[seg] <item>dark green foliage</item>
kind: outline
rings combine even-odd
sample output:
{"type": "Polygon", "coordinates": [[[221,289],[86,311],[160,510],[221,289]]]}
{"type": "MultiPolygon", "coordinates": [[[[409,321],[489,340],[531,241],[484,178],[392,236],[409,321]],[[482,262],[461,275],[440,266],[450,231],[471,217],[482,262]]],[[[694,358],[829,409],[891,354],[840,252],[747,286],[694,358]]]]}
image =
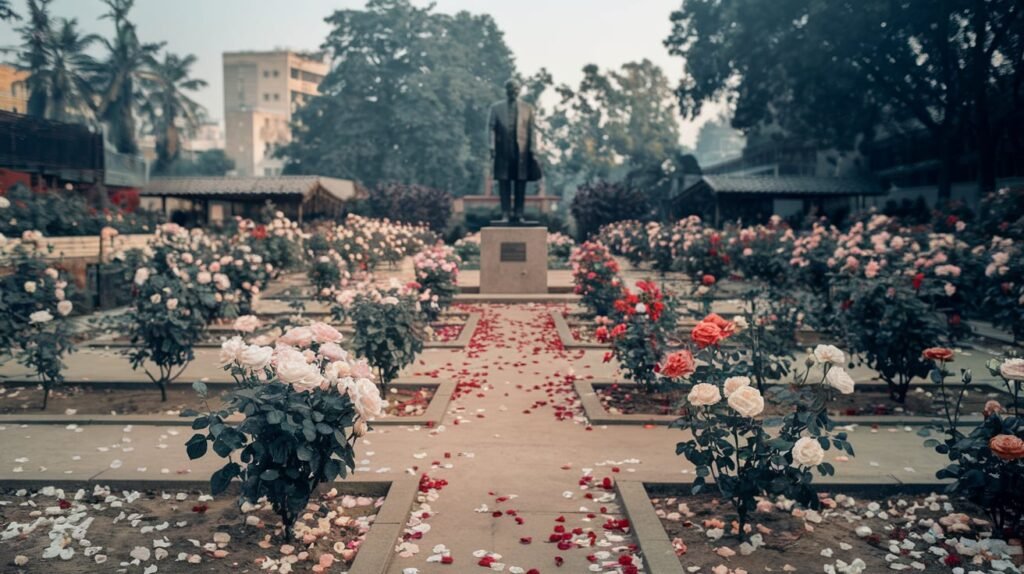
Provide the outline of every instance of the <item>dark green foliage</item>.
{"type": "Polygon", "coordinates": [[[603,225],[617,221],[646,218],[650,214],[651,210],[647,196],[640,190],[616,183],[599,181],[580,186],[572,201],[571,212],[576,222],[576,233],[579,240],[585,239],[596,233],[603,225]]]}
{"type": "Polygon", "coordinates": [[[351,346],[357,357],[365,358],[376,371],[378,382],[383,390],[396,379],[401,369],[411,364],[423,349],[423,326],[415,296],[401,294],[396,288],[386,291],[361,293],[355,296],[348,313],[355,332],[351,346]]]}
{"type": "Polygon", "coordinates": [[[25,231],[39,231],[48,237],[98,235],[103,227],[113,227],[121,233],[152,233],[157,225],[163,220],[162,214],[141,210],[126,212],[112,206],[99,210],[89,205],[81,195],[73,192],[54,191],[38,193],[21,186],[16,186],[5,194],[11,205],[3,210],[0,219],[0,233],[10,237],[18,237],[25,231]]]}
{"type": "Polygon", "coordinates": [[[423,224],[435,232],[442,233],[448,225],[451,216],[453,199],[450,193],[437,189],[420,185],[393,183],[379,184],[370,192],[367,203],[370,216],[398,222],[418,225],[423,224]]]}

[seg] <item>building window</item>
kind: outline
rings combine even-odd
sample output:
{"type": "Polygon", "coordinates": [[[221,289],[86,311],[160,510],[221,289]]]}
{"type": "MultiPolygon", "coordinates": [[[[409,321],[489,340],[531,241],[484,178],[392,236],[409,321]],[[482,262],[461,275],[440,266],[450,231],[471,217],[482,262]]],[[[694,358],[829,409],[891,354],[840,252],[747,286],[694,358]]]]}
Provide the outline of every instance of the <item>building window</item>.
{"type": "Polygon", "coordinates": [[[280,100],[280,96],[278,93],[274,93],[273,96],[274,101],[278,101],[280,100]]]}
{"type": "Polygon", "coordinates": [[[263,96],[264,101],[269,101],[270,99],[270,94],[268,93],[264,93],[263,96]]]}
{"type": "Polygon", "coordinates": [[[271,168],[264,168],[264,176],[272,176],[273,174],[273,169],[271,168]]]}
{"type": "Polygon", "coordinates": [[[279,71],[275,69],[275,70],[272,71],[272,76],[275,78],[279,77],[279,71]]]}
{"type": "Polygon", "coordinates": [[[292,68],[290,71],[290,77],[293,79],[299,79],[300,75],[300,73],[298,69],[292,68]]]}
{"type": "Polygon", "coordinates": [[[265,78],[269,78],[269,71],[267,70],[263,70],[263,77],[265,78]]]}

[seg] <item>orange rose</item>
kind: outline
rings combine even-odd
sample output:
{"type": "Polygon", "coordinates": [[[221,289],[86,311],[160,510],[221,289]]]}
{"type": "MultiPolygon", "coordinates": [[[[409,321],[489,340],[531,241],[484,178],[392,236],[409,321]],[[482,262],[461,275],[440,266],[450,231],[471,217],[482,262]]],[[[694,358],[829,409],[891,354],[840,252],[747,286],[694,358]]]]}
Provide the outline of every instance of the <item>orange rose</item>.
{"type": "Polygon", "coordinates": [[[984,416],[988,417],[999,414],[1005,412],[1004,408],[998,401],[992,400],[988,400],[985,404],[983,412],[984,416]]]}
{"type": "Polygon", "coordinates": [[[700,348],[705,348],[711,345],[717,345],[725,336],[721,328],[713,322],[701,322],[692,330],[691,335],[692,340],[697,343],[700,348]]]}
{"type": "Polygon", "coordinates": [[[668,355],[663,363],[659,367],[659,374],[664,377],[673,379],[686,377],[695,372],[695,362],[692,353],[688,350],[684,349],[668,355]]]}
{"type": "Polygon", "coordinates": [[[1007,461],[1015,461],[1024,458],[1024,441],[1014,435],[1005,434],[1001,434],[993,437],[989,442],[989,446],[993,453],[1002,460],[1007,461]]]}
{"type": "Polygon", "coordinates": [[[944,362],[953,360],[954,353],[951,349],[938,347],[934,347],[923,350],[922,356],[927,359],[944,362]]]}

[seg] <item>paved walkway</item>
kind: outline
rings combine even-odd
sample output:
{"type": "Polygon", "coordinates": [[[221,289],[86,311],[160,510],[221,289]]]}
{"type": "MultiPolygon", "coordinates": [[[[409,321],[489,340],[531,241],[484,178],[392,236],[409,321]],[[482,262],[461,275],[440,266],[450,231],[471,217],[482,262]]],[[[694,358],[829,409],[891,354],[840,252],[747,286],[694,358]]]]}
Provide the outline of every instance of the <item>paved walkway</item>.
{"type": "MultiPolygon", "coordinates": [[[[414,566],[420,573],[476,571],[477,549],[500,553],[505,564],[551,572],[557,555],[565,560],[565,572],[587,572],[589,550],[561,551],[547,540],[554,527],[593,529],[604,540],[602,506],[609,515],[622,516],[619,509],[602,488],[581,490],[581,476],[593,475],[595,482],[626,475],[661,481],[687,481],[692,475],[688,464],[673,452],[682,431],[631,426],[591,428],[579,415],[569,375],[600,378],[613,376],[613,367],[602,362],[603,351],[565,351],[560,348],[547,306],[530,304],[511,306],[484,305],[471,307],[484,315],[467,350],[429,350],[404,375],[457,380],[459,387],[443,425],[434,428],[380,427],[358,444],[359,474],[389,478],[425,473],[449,482],[432,505],[431,529],[418,542],[419,554],[394,559],[391,574],[414,566]],[[447,545],[456,561],[454,567],[427,563],[433,546],[447,545]],[[515,515],[493,516],[495,510],[515,510],[515,515]]],[[[218,462],[214,457],[188,462],[182,445],[191,433],[187,428],[94,426],[68,428],[58,426],[8,426],[0,429],[0,484],[5,480],[79,478],[170,481],[205,479],[218,462]]],[[[940,461],[920,444],[922,439],[906,429],[860,429],[851,434],[858,456],[850,461],[836,461],[839,482],[929,482],[940,461]]],[[[202,352],[190,375],[217,374],[213,353],[202,352]]],[[[116,370],[105,359],[82,353],[74,361],[90,361],[96,376],[116,370]]]]}

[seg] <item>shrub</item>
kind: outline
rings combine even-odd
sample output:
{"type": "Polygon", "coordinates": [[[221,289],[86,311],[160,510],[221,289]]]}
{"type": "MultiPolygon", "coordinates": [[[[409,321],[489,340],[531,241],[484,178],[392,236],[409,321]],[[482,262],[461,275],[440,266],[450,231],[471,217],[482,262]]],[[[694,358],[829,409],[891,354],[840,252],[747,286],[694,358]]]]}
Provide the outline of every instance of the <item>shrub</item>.
{"type": "Polygon", "coordinates": [[[623,288],[621,297],[615,301],[612,325],[611,329],[603,325],[599,327],[596,336],[599,341],[611,341],[612,351],[626,377],[638,384],[648,393],[658,387],[657,365],[668,345],[668,341],[675,329],[677,317],[672,299],[664,295],[652,281],[637,281],[637,293],[623,288]]]}
{"type": "Polygon", "coordinates": [[[447,227],[452,211],[452,196],[448,192],[420,185],[395,183],[380,184],[371,191],[367,200],[369,211],[372,216],[410,224],[423,224],[439,234],[447,227]]]}
{"type": "MultiPolygon", "coordinates": [[[[342,335],[323,323],[287,331],[283,338],[300,346],[280,345],[276,349],[245,344],[238,336],[224,343],[221,353],[222,366],[232,374],[238,385],[228,396],[226,406],[216,412],[207,407],[207,414],[186,413],[182,416],[194,416],[193,429],[207,429],[205,433],[195,433],[185,445],[190,459],[202,458],[209,448],[228,462],[211,476],[211,490],[214,495],[224,492],[234,477],[241,480],[240,500],[253,504],[265,497],[282,520],[285,538],[291,540],[296,518],[301,515],[318,485],[345,477],[355,466],[354,442],[368,430],[367,420],[382,414],[384,404],[365,363],[351,361],[338,344],[342,335]],[[245,419],[236,428],[224,421],[234,413],[241,413],[245,419]],[[312,351],[312,358],[305,355],[302,350],[312,351]]],[[[206,405],[207,388],[201,382],[194,387],[206,405]]]]}
{"type": "Polygon", "coordinates": [[[1024,382],[1024,359],[990,360],[987,365],[992,375],[1003,380],[1014,401],[1008,408],[992,400],[985,406],[985,420],[965,433],[961,431],[962,398],[971,388],[973,380],[970,370],[960,369],[961,386],[953,388],[946,382],[953,374],[947,366],[955,357],[952,350],[940,348],[926,350],[924,358],[935,362],[930,377],[939,388],[938,395],[944,418],[932,428],[945,437],[941,440],[928,438],[924,444],[949,458],[950,464],[936,473],[936,478],[953,481],[946,488],[947,492],[963,497],[985,509],[992,521],[996,535],[1008,540],[1024,535],[1024,421],[1021,417],[1020,403],[1021,387],[1024,382]]]}
{"type": "Polygon", "coordinates": [[[795,376],[792,390],[783,388],[776,398],[788,412],[780,421],[767,421],[762,417],[764,398],[747,377],[736,373],[739,354],[724,351],[718,346],[725,334],[735,330],[735,326],[719,318],[708,318],[694,329],[692,336],[700,349],[697,354],[704,363],[696,367],[692,355],[685,361],[669,355],[661,371],[675,382],[689,386],[685,415],[673,423],[671,427],[689,430],[693,437],[677,444],[676,451],[697,468],[691,489],[694,495],[707,488],[709,476],[720,495],[731,502],[738,515],[738,537],[746,537],[750,513],[756,509],[757,497],[781,495],[811,508],[820,508],[820,500],[812,486],[813,470],[824,476],[834,474],[834,467],[825,460],[825,451],[833,447],[852,455],[853,451],[845,432],[833,432],[835,427],[828,415],[826,405],[835,392],[853,392],[853,380],[839,365],[844,359],[828,353],[821,365],[821,375],[811,378],[813,362],[808,363],[806,371],[795,376]],[[677,365],[690,365],[680,370],[677,365]]]}
{"type": "Polygon", "coordinates": [[[458,284],[459,266],[461,262],[458,256],[452,248],[442,245],[437,245],[419,252],[413,259],[416,282],[420,296],[421,309],[428,323],[437,320],[441,313],[451,305],[459,289],[458,284]]]}
{"type": "Polygon", "coordinates": [[[335,290],[341,286],[343,274],[339,266],[337,252],[330,252],[317,256],[309,268],[308,273],[309,282],[315,289],[314,298],[320,300],[328,300],[335,290]]]}
{"type": "Polygon", "coordinates": [[[582,305],[588,309],[590,313],[599,317],[608,315],[612,312],[614,303],[620,296],[622,289],[621,280],[618,276],[619,266],[608,250],[599,242],[585,242],[575,249],[570,257],[575,293],[580,296],[582,305]]]}
{"type": "Polygon", "coordinates": [[[648,216],[651,210],[647,197],[641,190],[629,187],[622,184],[599,181],[580,186],[573,199],[570,210],[576,222],[577,238],[583,240],[598,232],[601,226],[618,221],[633,219],[642,219],[648,216]]]}
{"type": "MultiPolygon", "coordinates": [[[[63,273],[30,251],[23,245],[18,245],[8,259],[0,258],[0,265],[11,268],[11,273],[0,278],[0,348],[9,349],[19,363],[32,370],[43,386],[42,410],[47,408],[50,389],[63,383],[63,356],[74,351],[71,339],[71,331],[66,318],[74,307],[69,298],[72,289],[63,273]]],[[[41,236],[30,234],[41,241],[41,236]]]]}
{"type": "Polygon", "coordinates": [[[354,296],[347,310],[355,331],[352,346],[357,356],[365,358],[375,370],[382,392],[386,391],[387,385],[396,379],[401,369],[411,364],[423,349],[424,331],[418,302],[415,295],[397,287],[391,287],[385,290],[370,289],[354,296]]]}
{"type": "Polygon", "coordinates": [[[47,236],[75,236],[98,235],[103,227],[111,227],[122,233],[151,233],[163,219],[162,214],[142,210],[126,211],[114,206],[104,209],[98,209],[88,204],[80,194],[57,191],[36,192],[22,186],[16,186],[6,193],[7,208],[0,208],[0,235],[16,237],[27,231],[38,231],[47,236]]]}

